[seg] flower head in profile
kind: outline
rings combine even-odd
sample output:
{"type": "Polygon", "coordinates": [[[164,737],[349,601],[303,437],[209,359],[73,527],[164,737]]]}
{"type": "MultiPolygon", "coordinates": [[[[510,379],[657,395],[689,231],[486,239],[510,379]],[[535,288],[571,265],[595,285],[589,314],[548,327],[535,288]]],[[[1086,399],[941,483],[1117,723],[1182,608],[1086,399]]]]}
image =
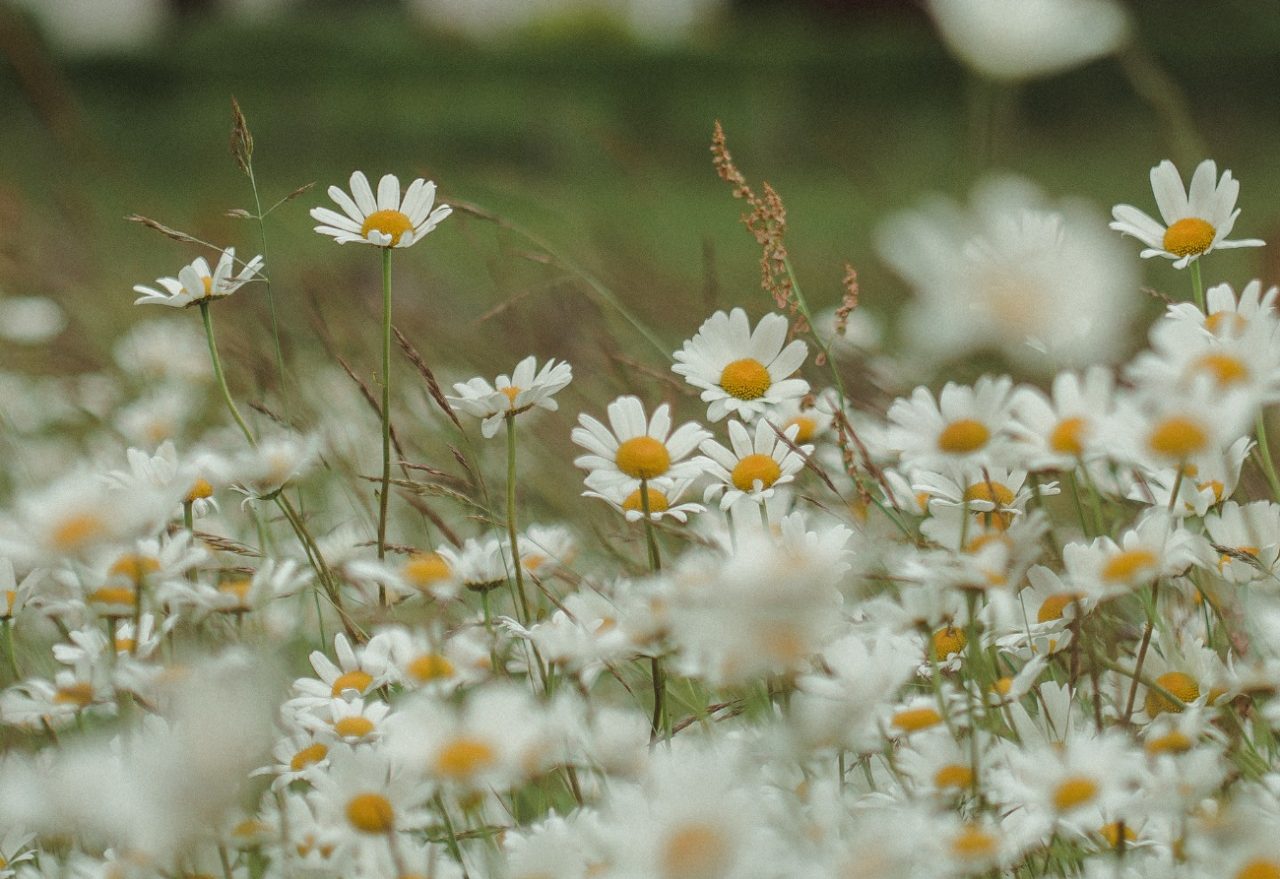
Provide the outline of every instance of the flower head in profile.
{"type": "Polygon", "coordinates": [[[1224,171],[1219,179],[1215,161],[1206,159],[1195,169],[1189,189],[1185,188],[1174,164],[1167,159],[1150,171],[1152,188],[1163,222],[1159,222],[1133,206],[1122,204],[1114,207],[1112,229],[1137,238],[1146,245],[1140,254],[1143,259],[1160,256],[1174,260],[1174,268],[1185,268],[1191,261],[1216,249],[1262,246],[1264,242],[1258,239],[1226,240],[1239,214],[1236,204],[1239,193],[1239,182],[1233,179],[1230,171],[1224,171]]]}
{"type": "Polygon", "coordinates": [[[401,197],[400,182],[396,176],[387,173],[379,182],[376,197],[363,173],[357,170],[350,178],[350,194],[335,186],[329,186],[328,194],[341,209],[341,213],[325,207],[312,208],[310,214],[319,224],[314,231],[333,237],[337,243],[359,242],[381,247],[408,247],[423,238],[453,211],[448,205],[434,206],[436,184],[421,178],[415,179],[401,197]]]}
{"type": "Polygon", "coordinates": [[[220,256],[216,265],[212,270],[204,257],[200,257],[180,270],[177,278],[165,277],[158,279],[157,283],[163,290],[137,284],[133,289],[142,295],[133,304],[157,304],[181,308],[229,296],[255,277],[264,262],[262,256],[256,256],[248,262],[236,273],[235,248],[227,248],[220,256]]]}
{"type": "Polygon", "coordinates": [[[807,346],[798,339],[786,345],[787,319],[778,314],[767,314],[752,331],[745,310],[736,307],[730,313],[717,312],[705,321],[696,335],[674,354],[673,371],[684,376],[689,383],[702,389],[701,399],[709,404],[708,417],[713,422],[735,413],[742,418],[750,420],[779,403],[804,396],[810,390],[806,380],[792,377],[806,358],[807,346]]]}
{"type": "Polygon", "coordinates": [[[572,381],[572,369],[568,363],[548,360],[539,371],[534,355],[521,360],[510,376],[504,374],[497,377],[492,385],[484,378],[478,377],[453,385],[457,394],[448,398],[450,402],[469,414],[482,419],[482,433],[485,438],[494,437],[505,416],[519,414],[535,407],[553,411],[559,408],[553,396],[572,381]]]}

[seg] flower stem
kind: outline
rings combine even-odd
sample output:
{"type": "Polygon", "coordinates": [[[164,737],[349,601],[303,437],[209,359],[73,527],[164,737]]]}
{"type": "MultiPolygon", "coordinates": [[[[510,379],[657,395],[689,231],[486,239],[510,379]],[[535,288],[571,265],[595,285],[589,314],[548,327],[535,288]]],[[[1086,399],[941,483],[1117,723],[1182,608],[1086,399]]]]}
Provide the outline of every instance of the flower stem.
{"type": "Polygon", "coordinates": [[[1191,261],[1189,268],[1193,286],[1193,292],[1196,304],[1201,312],[1206,312],[1206,307],[1204,289],[1199,259],[1198,258],[1191,261]]]}
{"type": "Polygon", "coordinates": [[[212,363],[217,381],[227,407],[236,423],[244,434],[250,445],[256,446],[256,441],[251,431],[241,415],[230,393],[217,349],[210,310],[208,301],[203,301],[199,304],[205,329],[212,363]]]}
{"type": "Polygon", "coordinates": [[[657,574],[661,569],[661,559],[659,549],[653,529],[649,492],[647,480],[642,479],[640,483],[640,495],[645,532],[651,571],[657,574]]]}
{"type": "MultiPolygon", "coordinates": [[[[668,742],[671,734],[668,729],[669,717],[666,708],[666,680],[661,657],[656,655],[651,658],[651,674],[654,699],[650,743],[653,744],[666,729],[668,742]]],[[[642,479],[640,483],[640,497],[651,572],[657,575],[661,570],[661,560],[658,546],[653,529],[648,484],[648,480],[642,479]]]]}
{"type": "Polygon", "coordinates": [[[1259,454],[1263,470],[1273,495],[1276,499],[1280,501],[1280,479],[1277,474],[1272,457],[1266,430],[1264,410],[1260,409],[1256,417],[1255,426],[1259,454]]]}
{"type": "MultiPolygon", "coordinates": [[[[377,553],[380,560],[385,557],[386,545],[386,524],[388,508],[391,461],[390,428],[390,397],[391,381],[390,374],[391,352],[391,248],[382,248],[383,323],[381,416],[382,422],[382,451],[383,465],[379,506],[377,553]]],[[[380,603],[385,604],[385,592],[380,588],[380,603]]]]}
{"type": "Polygon", "coordinates": [[[533,622],[525,590],[518,539],[516,512],[516,445],[515,412],[508,412],[505,417],[507,432],[507,465],[506,514],[508,533],[513,562],[515,590],[522,616],[521,623],[526,626],[533,622]]]}

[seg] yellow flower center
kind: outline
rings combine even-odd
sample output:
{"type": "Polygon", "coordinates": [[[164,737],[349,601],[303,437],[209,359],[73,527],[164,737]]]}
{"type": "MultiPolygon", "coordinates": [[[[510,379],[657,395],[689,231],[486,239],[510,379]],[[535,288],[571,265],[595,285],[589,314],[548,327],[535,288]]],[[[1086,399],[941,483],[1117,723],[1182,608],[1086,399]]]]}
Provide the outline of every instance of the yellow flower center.
{"type": "Polygon", "coordinates": [[[729,395],[744,400],[752,400],[763,397],[773,382],[766,367],[755,359],[747,358],[729,363],[722,371],[719,384],[729,395]]]}
{"type": "Polygon", "coordinates": [[[1155,555],[1147,549],[1139,548],[1121,551],[1112,556],[1103,566],[1101,572],[1102,579],[1111,582],[1122,582],[1135,579],[1140,575],[1149,573],[1148,569],[1155,568],[1157,561],[1155,555]]]}
{"type": "MultiPolygon", "coordinates": [[[[662,512],[669,509],[669,501],[664,493],[649,486],[648,491],[648,499],[650,512],[662,512]]],[[[643,501],[641,492],[637,489],[624,500],[622,506],[625,511],[643,511],[643,501]]]]}
{"type": "Polygon", "coordinates": [[[1136,840],[1137,836],[1135,832],[1127,825],[1122,825],[1121,822],[1111,822],[1099,828],[1099,833],[1111,848],[1118,848],[1121,840],[1121,827],[1123,827],[1123,838],[1125,842],[1132,842],[1136,840]]]}
{"type": "Polygon", "coordinates": [[[756,482],[760,482],[763,488],[768,488],[774,484],[781,475],[780,465],[771,456],[757,453],[745,456],[739,460],[732,471],[731,478],[735,487],[744,492],[753,490],[756,482]]]}
{"type": "Polygon", "coordinates": [[[784,427],[784,432],[794,426],[797,430],[794,442],[798,444],[805,443],[812,439],[816,431],[817,427],[816,421],[811,417],[804,415],[798,415],[789,420],[784,427]]]}
{"type": "Polygon", "coordinates": [[[1000,511],[1000,508],[1010,506],[1016,497],[1007,486],[999,483],[984,481],[969,486],[965,491],[963,497],[965,501],[981,501],[995,504],[997,509],[989,512],[977,511],[975,515],[985,527],[1006,530],[1012,523],[1014,513],[1007,511],[1000,511]]]}
{"type": "Polygon", "coordinates": [[[1052,799],[1054,807],[1059,811],[1066,811],[1085,804],[1094,799],[1098,792],[1098,786],[1096,782],[1089,778],[1081,776],[1074,776],[1063,781],[1055,788],[1052,799]]]}
{"type": "Polygon", "coordinates": [[[63,520],[54,527],[51,536],[54,547],[65,552],[75,551],[102,535],[106,530],[106,525],[100,517],[90,513],[85,513],[71,516],[63,520]]]}
{"type": "Polygon", "coordinates": [[[664,444],[651,436],[644,435],[621,442],[616,454],[616,463],[620,471],[629,476],[639,479],[650,479],[660,476],[670,468],[670,455],[664,444]]]}
{"type": "Polygon", "coordinates": [[[331,692],[334,697],[339,696],[344,690],[351,689],[363,694],[373,681],[372,676],[363,670],[356,669],[345,673],[336,678],[333,682],[331,692]]]}
{"type": "Polygon", "coordinates": [[[209,298],[213,293],[213,280],[212,276],[206,276],[201,278],[203,288],[204,296],[209,298]]]}
{"type": "Polygon", "coordinates": [[[53,703],[63,705],[73,705],[79,708],[84,708],[94,700],[94,691],[92,685],[86,682],[76,682],[59,688],[54,693],[53,703]]]}
{"type": "Polygon", "coordinates": [[[1210,352],[1199,358],[1194,364],[1194,368],[1198,369],[1213,376],[1219,386],[1224,387],[1243,382],[1249,378],[1250,372],[1246,364],[1240,359],[1221,352],[1210,352]]]}
{"type": "Polygon", "coordinates": [[[393,807],[386,797],[377,793],[368,792],[357,794],[348,801],[346,811],[348,821],[359,831],[370,834],[383,834],[394,830],[395,815],[393,807]]]}
{"type": "Polygon", "coordinates": [[[429,587],[450,577],[451,573],[448,563],[438,552],[416,554],[409,559],[402,568],[402,574],[412,585],[420,590],[425,590],[429,587]]]}
{"type": "MultiPolygon", "coordinates": [[[[1197,682],[1187,674],[1175,671],[1166,673],[1156,678],[1155,683],[1184,703],[1190,703],[1199,698],[1200,692],[1197,682]]],[[[1153,718],[1163,712],[1180,713],[1184,708],[1153,689],[1146,694],[1145,706],[1148,716],[1153,718]]]]}
{"type": "Polygon", "coordinates": [[[936,661],[943,661],[952,654],[962,652],[967,644],[967,637],[964,631],[949,625],[934,632],[931,638],[933,657],[936,661]]]}
{"type": "Polygon", "coordinates": [[[1037,614],[1037,623],[1043,623],[1054,621],[1062,618],[1067,607],[1081,597],[1078,593],[1061,593],[1048,596],[1042,603],[1037,614]]]}
{"type": "Polygon", "coordinates": [[[965,828],[951,840],[951,849],[954,855],[962,859],[980,859],[989,858],[997,852],[997,840],[993,835],[975,826],[970,826],[965,828]]]}
{"type": "Polygon", "coordinates": [[[440,750],[435,759],[435,771],[441,776],[456,781],[463,781],[496,764],[497,755],[493,747],[486,742],[478,739],[464,737],[456,739],[440,750]]]}
{"type": "Polygon", "coordinates": [[[252,579],[248,578],[241,578],[233,580],[227,580],[218,584],[218,590],[224,594],[231,595],[241,604],[245,604],[252,585],[252,579]]]}
{"type": "Polygon", "coordinates": [[[290,769],[295,772],[299,771],[308,766],[323,760],[328,755],[328,748],[324,743],[316,742],[298,751],[290,761],[290,769]]]}
{"type": "Polygon", "coordinates": [[[711,879],[727,875],[730,864],[731,848],[722,831],[712,825],[704,823],[691,823],[677,830],[668,837],[663,848],[661,858],[661,867],[663,879],[711,879]]]}
{"type": "Polygon", "coordinates": [[[942,451],[953,454],[965,454],[976,451],[984,447],[990,438],[990,432],[985,425],[975,419],[959,419],[947,425],[938,436],[938,448],[942,451]]]}
{"type": "Polygon", "coordinates": [[[1148,753],[1153,755],[1163,753],[1183,753],[1191,749],[1193,743],[1187,735],[1177,730],[1173,730],[1166,734],[1152,739],[1146,743],[1145,748],[1148,753]]]}
{"type": "Polygon", "coordinates": [[[406,215],[396,210],[378,210],[368,215],[361,227],[361,235],[367,239],[371,231],[377,231],[391,237],[390,247],[398,244],[403,234],[412,230],[412,223],[406,215]]]}
{"type": "Polygon", "coordinates": [[[16,603],[16,590],[4,590],[0,595],[4,600],[4,605],[0,609],[0,618],[5,618],[13,616],[16,603]]]}
{"type": "Polygon", "coordinates": [[[364,738],[375,730],[375,725],[372,720],[361,715],[353,715],[340,718],[333,725],[335,732],[340,736],[346,738],[364,738]]]}
{"type": "Polygon", "coordinates": [[[133,653],[136,646],[135,639],[123,636],[117,636],[114,640],[114,648],[117,653],[133,653]]]}
{"type": "Polygon", "coordinates": [[[1049,449],[1058,454],[1076,456],[1082,455],[1084,451],[1084,438],[1087,432],[1088,426],[1086,419],[1079,417],[1072,417],[1060,421],[1051,432],[1048,439],[1049,449]]]}
{"type": "Polygon", "coordinates": [[[133,606],[136,601],[136,593],[132,587],[104,587],[91,592],[87,597],[89,601],[97,604],[133,606]]]}
{"type": "Polygon", "coordinates": [[[123,576],[135,582],[142,580],[145,576],[158,572],[160,568],[159,560],[152,557],[135,554],[126,554],[117,560],[109,569],[109,575],[116,575],[123,576]]]}
{"type": "Polygon", "coordinates": [[[184,499],[186,503],[191,503],[196,500],[209,498],[213,495],[214,490],[211,484],[203,478],[197,478],[188,492],[184,499]]]}
{"type": "Polygon", "coordinates": [[[1148,447],[1155,453],[1169,458],[1183,460],[1206,449],[1209,443],[1209,436],[1201,425],[1189,418],[1178,416],[1172,416],[1156,424],[1147,439],[1148,447]]]}
{"type": "Polygon", "coordinates": [[[997,679],[992,686],[992,691],[997,695],[1001,697],[1007,697],[1012,690],[1014,681],[1012,677],[1004,676],[997,679]]]}
{"type": "Polygon", "coordinates": [[[515,386],[510,386],[498,389],[498,390],[508,398],[508,407],[511,409],[515,409],[516,405],[516,399],[521,391],[521,389],[515,386]]]}
{"type": "Polygon", "coordinates": [[[1229,326],[1233,333],[1238,334],[1242,333],[1248,326],[1248,320],[1238,313],[1230,310],[1220,310],[1206,317],[1205,326],[1213,335],[1221,335],[1222,331],[1229,326]]]}
{"type": "Polygon", "coordinates": [[[892,719],[892,725],[906,732],[914,732],[929,728],[943,721],[938,711],[930,707],[922,707],[911,709],[905,709],[896,713],[892,719]]]}
{"type": "Polygon", "coordinates": [[[1280,879],[1280,863],[1272,860],[1255,859],[1246,863],[1236,874],[1236,879],[1280,879]]]}
{"type": "Polygon", "coordinates": [[[971,768],[962,764],[949,764],[939,769],[934,776],[934,785],[940,788],[952,787],[957,788],[968,788],[972,783],[973,776],[971,768]]]}
{"type": "Polygon", "coordinates": [[[1211,224],[1201,218],[1189,217],[1178,220],[1168,227],[1163,238],[1163,246],[1166,251],[1181,257],[1203,254],[1212,245],[1216,230],[1211,224]]]}
{"type": "Polygon", "coordinates": [[[456,673],[453,665],[446,657],[436,654],[423,654],[414,659],[407,664],[406,670],[410,676],[421,683],[427,683],[435,680],[449,678],[456,673]]]}

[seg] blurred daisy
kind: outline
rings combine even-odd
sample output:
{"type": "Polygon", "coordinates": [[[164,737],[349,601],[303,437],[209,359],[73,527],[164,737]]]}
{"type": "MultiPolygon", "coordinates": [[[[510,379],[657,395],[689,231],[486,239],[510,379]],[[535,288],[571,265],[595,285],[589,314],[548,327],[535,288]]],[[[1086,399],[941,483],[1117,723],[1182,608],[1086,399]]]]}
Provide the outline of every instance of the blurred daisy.
{"type": "Polygon", "coordinates": [[[782,438],[771,423],[763,419],[757,422],[752,436],[745,425],[736,420],[729,423],[730,448],[712,439],[705,440],[699,448],[711,461],[710,472],[720,481],[708,486],[704,494],[705,503],[720,495],[720,509],[726,510],[745,497],[759,503],[773,496],[775,487],[793,481],[797,473],[803,468],[805,459],[814,450],[812,445],[795,446],[793,442],[799,428],[792,426],[782,438]]]}
{"type": "Polygon", "coordinates": [[[572,381],[572,370],[568,363],[550,360],[538,371],[534,356],[528,356],[518,364],[511,375],[499,375],[492,386],[485,378],[477,377],[453,386],[458,395],[448,397],[449,402],[471,415],[482,419],[482,435],[486,438],[494,437],[505,416],[518,414],[536,407],[556,412],[558,405],[552,397],[572,381]]]}
{"type": "Polygon", "coordinates": [[[1174,261],[1174,268],[1185,268],[1191,261],[1216,249],[1263,246],[1264,242],[1258,239],[1226,240],[1240,212],[1236,207],[1240,186],[1227,170],[1219,179],[1215,161],[1206,159],[1195,169],[1189,190],[1185,189],[1176,167],[1168,159],[1152,169],[1150,176],[1153,192],[1164,224],[1160,223],[1135,207],[1123,204],[1114,207],[1112,229],[1137,238],[1147,246],[1140,253],[1143,259],[1161,255],[1174,261]]]}
{"type": "Polygon", "coordinates": [[[672,432],[669,404],[661,404],[646,422],[643,403],[635,396],[622,396],[607,406],[609,427],[585,413],[579,416],[580,426],[573,429],[571,436],[574,443],[588,450],[589,454],[575,458],[574,465],[591,471],[589,477],[597,490],[623,483],[637,489],[639,481],[667,477],[674,479],[697,477],[704,467],[701,459],[684,460],[710,434],[698,424],[690,421],[672,432]]]}
{"type": "Polygon", "coordinates": [[[262,256],[256,256],[244,265],[238,273],[233,274],[236,262],[234,248],[227,248],[221,255],[212,271],[204,257],[200,257],[180,270],[177,278],[164,277],[157,280],[162,290],[137,284],[133,289],[142,294],[133,304],[159,304],[174,307],[187,307],[229,296],[255,277],[264,262],[262,256]]]}
{"type": "Polygon", "coordinates": [[[807,347],[803,341],[796,340],[784,346],[789,325],[783,316],[771,313],[763,316],[753,332],[744,309],[736,308],[729,313],[717,312],[705,321],[693,339],[686,341],[681,351],[675,352],[673,371],[685,377],[690,384],[703,389],[701,399],[709,404],[708,419],[713,422],[735,413],[741,418],[750,420],[783,401],[804,396],[810,388],[806,380],[790,377],[797,371],[807,355],[807,347]]]}
{"type": "Polygon", "coordinates": [[[399,179],[389,173],[379,180],[376,198],[364,174],[357,170],[350,178],[350,195],[337,186],[329,186],[328,195],[342,209],[342,213],[323,207],[311,208],[310,215],[322,225],[315,227],[316,232],[333,237],[337,243],[360,242],[382,247],[408,247],[424,237],[451,213],[452,208],[444,204],[433,208],[436,190],[435,183],[418,178],[410,184],[402,199],[399,179]]]}

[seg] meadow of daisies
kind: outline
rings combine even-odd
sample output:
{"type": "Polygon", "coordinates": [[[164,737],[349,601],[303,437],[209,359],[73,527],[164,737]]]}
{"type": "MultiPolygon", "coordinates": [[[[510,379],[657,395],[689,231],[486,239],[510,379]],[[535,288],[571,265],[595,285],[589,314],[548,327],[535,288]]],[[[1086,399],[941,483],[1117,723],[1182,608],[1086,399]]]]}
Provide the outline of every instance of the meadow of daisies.
{"type": "MultiPolygon", "coordinates": [[[[431,181],[360,172],[265,205],[254,174],[252,134],[236,106],[231,152],[255,199],[239,249],[135,216],[190,251],[190,262],[134,288],[136,323],[114,346],[114,370],[53,378],[4,373],[0,445],[0,879],[488,879],[1010,876],[1279,879],[1280,483],[1266,429],[1280,390],[1280,289],[1217,272],[1220,250],[1264,246],[1237,208],[1241,184],[1209,158],[1187,167],[1153,156],[1147,203],[1114,205],[1110,219],[1014,177],[987,177],[964,203],[930,200],[895,213],[876,234],[878,252],[914,291],[899,320],[924,345],[895,347],[862,307],[856,267],[846,267],[837,308],[812,310],[792,268],[783,195],[739,170],[716,123],[707,174],[718,173],[759,247],[761,290],[689,327],[648,327],[599,281],[531,238],[537,257],[574,273],[621,325],[634,392],[569,412],[574,363],[528,356],[517,336],[468,379],[397,325],[397,267],[430,257],[438,225],[459,221],[431,181]],[[304,204],[320,237],[363,254],[382,288],[380,321],[352,328],[378,355],[287,356],[277,328],[266,223],[300,223],[304,204]],[[247,296],[269,302],[269,390],[245,391],[246,353],[222,347],[218,332],[247,296]],[[1138,279],[1144,258],[1166,270],[1161,314],[1132,341],[1132,322],[1153,294],[1138,279]],[[936,369],[981,351],[999,353],[1000,370],[958,382],[936,369]],[[541,492],[572,482],[577,503],[549,518],[541,492]]],[[[1037,60],[1063,66],[1113,50],[1122,26],[1094,15],[1076,31],[1036,31],[1037,60]]],[[[1025,76],[1025,50],[972,50],[992,78],[1025,76]]],[[[953,4],[937,2],[940,27],[987,35],[953,4]]]]}

